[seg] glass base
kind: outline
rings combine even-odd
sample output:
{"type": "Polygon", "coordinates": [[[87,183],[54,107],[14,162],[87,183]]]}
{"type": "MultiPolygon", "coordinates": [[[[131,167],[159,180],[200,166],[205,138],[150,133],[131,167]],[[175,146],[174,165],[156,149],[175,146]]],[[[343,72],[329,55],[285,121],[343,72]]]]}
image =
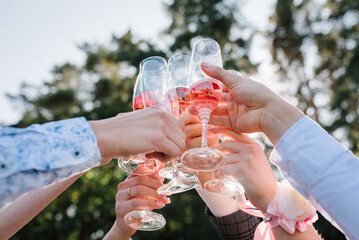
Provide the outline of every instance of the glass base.
{"type": "MultiPolygon", "coordinates": [[[[192,170],[189,169],[182,164],[177,164],[177,168],[179,176],[185,179],[193,179],[197,177],[197,173],[192,170]]],[[[160,177],[161,176],[167,179],[172,179],[173,177],[173,168],[171,167],[166,167],[159,170],[160,177]]]]}
{"type": "Polygon", "coordinates": [[[136,156],[129,159],[121,159],[123,158],[118,159],[118,164],[121,169],[130,174],[135,173],[133,174],[140,175],[149,175],[156,172],[160,167],[157,161],[154,159],[147,158],[143,155],[138,155],[140,156],[136,156]]]}
{"type": "Polygon", "coordinates": [[[157,189],[158,194],[163,195],[170,195],[185,192],[190,190],[196,187],[199,183],[200,182],[196,179],[198,178],[189,179],[185,179],[180,177],[175,177],[168,183],[162,186],[157,189]]]}
{"type": "Polygon", "coordinates": [[[132,228],[143,231],[155,231],[160,229],[164,227],[166,223],[166,221],[164,217],[160,214],[147,210],[139,210],[135,211],[132,211],[125,215],[124,219],[127,225],[131,227],[132,228]]]}
{"type": "Polygon", "coordinates": [[[223,195],[230,196],[238,196],[244,193],[245,191],[243,187],[239,182],[235,180],[223,179],[213,179],[208,181],[204,184],[204,188],[209,191],[223,195]]]}
{"type": "Polygon", "coordinates": [[[216,149],[208,148],[194,148],[187,151],[182,154],[181,159],[182,164],[189,168],[193,170],[200,171],[211,171],[216,170],[224,166],[224,159],[225,155],[220,151],[216,149]]]}

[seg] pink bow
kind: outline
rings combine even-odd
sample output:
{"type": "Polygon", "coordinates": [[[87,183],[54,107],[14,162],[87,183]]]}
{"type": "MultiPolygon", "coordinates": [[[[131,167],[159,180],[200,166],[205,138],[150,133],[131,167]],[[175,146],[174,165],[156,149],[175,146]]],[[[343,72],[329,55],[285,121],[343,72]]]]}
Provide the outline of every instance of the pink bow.
{"type": "Polygon", "coordinates": [[[242,201],[239,205],[240,209],[245,212],[251,215],[268,219],[268,217],[272,219],[268,222],[263,221],[258,225],[254,234],[254,240],[275,240],[271,229],[279,225],[289,233],[292,234],[294,233],[296,228],[301,232],[304,232],[306,229],[306,225],[313,223],[318,219],[318,217],[316,212],[314,208],[312,213],[309,217],[304,220],[300,221],[292,220],[287,219],[277,208],[274,202],[275,201],[271,201],[268,207],[267,211],[264,215],[258,210],[248,201],[242,201]]]}

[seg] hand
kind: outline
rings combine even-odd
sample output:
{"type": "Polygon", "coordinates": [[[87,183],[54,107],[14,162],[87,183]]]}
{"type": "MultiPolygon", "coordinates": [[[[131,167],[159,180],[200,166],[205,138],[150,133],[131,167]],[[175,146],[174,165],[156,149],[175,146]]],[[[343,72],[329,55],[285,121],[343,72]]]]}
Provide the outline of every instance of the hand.
{"type": "MultiPolygon", "coordinates": [[[[185,126],[184,128],[184,132],[186,136],[186,146],[185,150],[189,150],[188,149],[201,147],[202,133],[202,126],[201,122],[197,116],[192,115],[186,110],[181,114],[180,119],[184,122],[185,126]]],[[[218,136],[209,131],[207,137],[208,147],[212,148],[216,148],[218,145],[218,136]]],[[[213,126],[207,126],[210,128],[213,126]]]]}
{"type": "MultiPolygon", "coordinates": [[[[208,75],[224,83],[227,86],[223,90],[222,99],[228,104],[219,105],[212,115],[209,123],[215,125],[230,128],[237,132],[264,132],[272,142],[275,145],[284,132],[293,124],[304,115],[299,110],[287,102],[265,86],[246,77],[240,76],[225,70],[217,66],[202,63],[202,70],[208,75]]],[[[189,111],[195,114],[193,106],[189,111]]]]}
{"type": "Polygon", "coordinates": [[[157,193],[158,188],[163,185],[164,178],[161,178],[157,172],[156,173],[146,176],[131,175],[124,181],[118,184],[118,191],[116,195],[116,220],[113,226],[110,231],[106,236],[105,239],[117,239],[126,240],[130,238],[136,231],[136,229],[131,228],[124,222],[124,218],[126,214],[132,211],[142,209],[160,209],[171,201],[166,197],[157,193]],[[129,197],[128,192],[130,195],[129,197]]]}
{"type": "Polygon", "coordinates": [[[155,152],[159,152],[172,157],[177,156],[185,147],[185,141],[186,137],[183,131],[184,123],[170,115],[154,107],[132,112],[120,114],[115,117],[103,120],[91,121],[89,123],[95,133],[102,158],[102,165],[107,163],[113,158],[126,157],[155,152]]]}
{"type": "MultiPolygon", "coordinates": [[[[184,132],[185,133],[187,138],[186,143],[186,150],[188,150],[192,148],[196,148],[201,147],[202,133],[202,125],[200,120],[197,116],[193,115],[192,115],[186,110],[180,117],[183,121],[185,125],[184,132]]],[[[215,172],[213,171],[210,171],[206,172],[199,172],[198,174],[198,178],[203,188],[205,182],[215,178],[215,172]]],[[[210,131],[208,131],[207,135],[207,139],[208,147],[212,148],[216,148],[217,147],[219,142],[219,138],[217,134],[215,134],[210,131]]],[[[212,126],[208,126],[210,130],[212,126]]]]}
{"type": "Polygon", "coordinates": [[[219,134],[219,133],[232,138],[232,140],[222,142],[217,148],[223,152],[227,153],[225,159],[226,165],[221,169],[217,170],[217,176],[230,175],[239,180],[245,189],[247,196],[251,203],[263,212],[266,212],[267,206],[274,196],[277,188],[276,183],[277,182],[269,163],[260,145],[244,134],[239,134],[229,129],[219,127],[213,130],[214,133],[219,134]]]}

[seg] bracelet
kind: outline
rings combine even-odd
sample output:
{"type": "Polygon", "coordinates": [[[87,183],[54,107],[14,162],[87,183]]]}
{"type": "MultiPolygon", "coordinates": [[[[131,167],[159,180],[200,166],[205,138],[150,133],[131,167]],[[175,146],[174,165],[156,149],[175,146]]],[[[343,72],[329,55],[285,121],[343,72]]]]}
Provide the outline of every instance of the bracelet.
{"type": "Polygon", "coordinates": [[[264,215],[265,219],[264,222],[268,223],[271,227],[271,228],[275,227],[280,226],[288,232],[288,233],[293,234],[297,228],[300,232],[304,232],[307,228],[306,225],[309,224],[314,223],[318,218],[315,208],[311,205],[309,201],[306,199],[297,191],[290,185],[288,181],[284,181],[277,184],[278,188],[274,197],[268,206],[267,211],[264,215]]]}

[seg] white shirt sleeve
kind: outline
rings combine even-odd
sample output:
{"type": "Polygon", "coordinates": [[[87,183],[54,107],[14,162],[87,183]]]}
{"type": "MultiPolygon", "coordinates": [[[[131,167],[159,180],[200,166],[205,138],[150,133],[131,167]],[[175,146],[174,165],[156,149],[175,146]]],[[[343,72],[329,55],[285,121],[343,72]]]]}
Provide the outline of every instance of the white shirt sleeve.
{"type": "Polygon", "coordinates": [[[245,200],[247,200],[246,199],[243,193],[241,196],[234,197],[222,195],[208,191],[200,187],[197,187],[196,190],[197,192],[206,204],[213,214],[214,216],[219,217],[227,216],[227,215],[231,214],[240,210],[239,206],[239,202],[245,200]]]}
{"type": "Polygon", "coordinates": [[[356,239],[359,235],[359,209],[358,205],[359,199],[359,160],[354,154],[339,143],[317,124],[307,117],[303,117],[294,124],[280,139],[276,147],[271,156],[271,161],[277,165],[281,170],[284,177],[304,196],[326,217],[336,225],[351,239],[356,239]]]}
{"type": "Polygon", "coordinates": [[[72,176],[85,171],[98,165],[101,159],[100,152],[97,146],[97,140],[91,128],[85,118],[76,118],[72,119],[47,123],[40,125],[36,124],[23,129],[8,127],[0,127],[0,208],[6,203],[14,200],[22,194],[28,191],[43,187],[52,183],[72,176]]]}

